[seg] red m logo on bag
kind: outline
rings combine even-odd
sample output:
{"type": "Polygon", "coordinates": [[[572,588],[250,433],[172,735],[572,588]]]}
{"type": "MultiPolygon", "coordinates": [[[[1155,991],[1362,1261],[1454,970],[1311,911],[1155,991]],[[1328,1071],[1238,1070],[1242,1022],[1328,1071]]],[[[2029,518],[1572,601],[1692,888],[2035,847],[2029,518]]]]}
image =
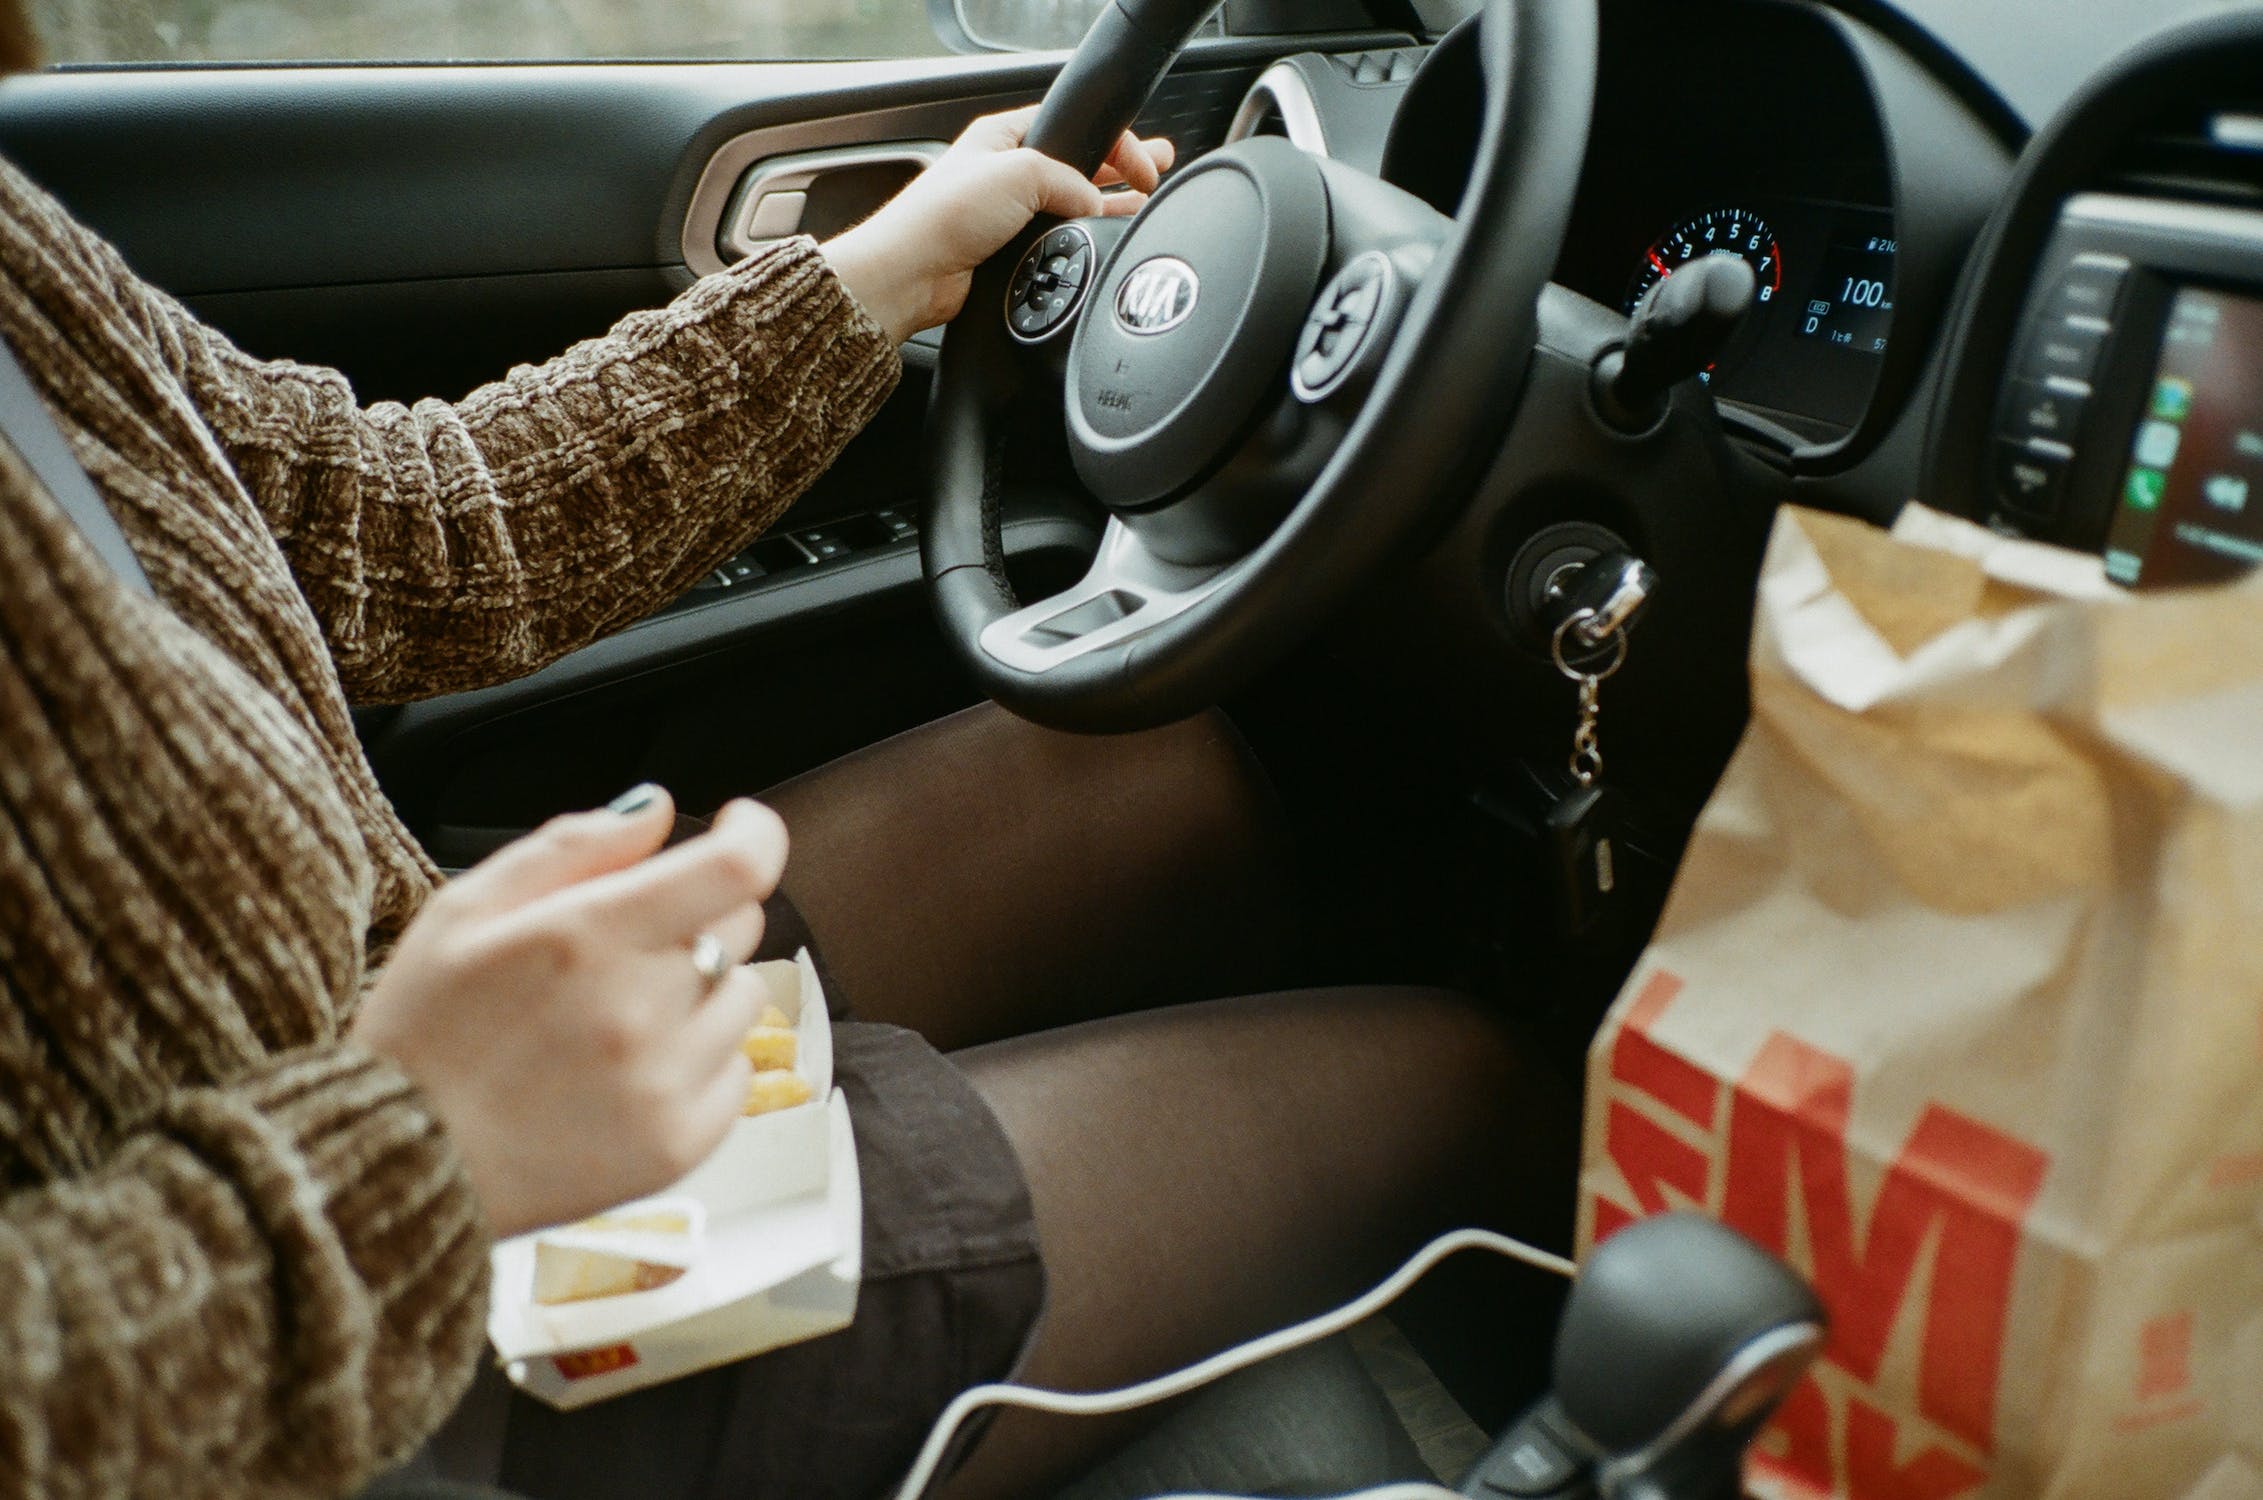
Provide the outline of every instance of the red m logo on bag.
{"type": "MultiPolygon", "coordinates": [[[[2041,1151],[1938,1103],[1925,1108],[1889,1163],[1865,1215],[1858,1208],[1849,1178],[1848,1134],[1855,1075],[1847,1062],[1782,1033],[1769,1036],[1734,1088],[1659,1043],[1652,1033],[1681,981],[1661,972],[1640,992],[1612,1046],[1603,1147],[1644,1215],[1684,1205],[1705,1209],[1797,1265],[1810,1276],[1833,1316],[1832,1342],[1824,1358],[1864,1388],[1873,1385],[1925,1267],[1917,1352],[1916,1403],[1920,1417],[1979,1458],[1991,1453],[2010,1295],[2023,1224],[2041,1188],[2049,1160],[2041,1151]]],[[[1983,1471],[1936,1448],[1897,1468],[1895,1426],[1875,1405],[1851,1394],[1844,1404],[1845,1469],[1833,1483],[1828,1405],[1811,1385],[1782,1419],[1795,1477],[1854,1496],[1951,1495],[1981,1480],[1983,1471]]],[[[1626,1208],[1600,1196],[1592,1204],[1598,1241],[1632,1218],[1626,1208]]]]}

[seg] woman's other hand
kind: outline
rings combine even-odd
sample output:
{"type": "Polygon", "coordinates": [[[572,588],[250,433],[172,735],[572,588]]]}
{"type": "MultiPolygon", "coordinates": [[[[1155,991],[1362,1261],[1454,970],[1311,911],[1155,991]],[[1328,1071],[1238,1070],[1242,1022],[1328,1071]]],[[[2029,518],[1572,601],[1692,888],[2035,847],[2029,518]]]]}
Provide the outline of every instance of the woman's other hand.
{"type": "Polygon", "coordinates": [[[897,342],[956,317],[970,288],[972,272],[1041,212],[1064,218],[1137,213],[1176,157],[1168,140],[1123,135],[1096,179],[1086,180],[1071,168],[1021,144],[1038,111],[1032,107],[976,119],[945,154],[870,218],[822,247],[840,280],[897,342]],[[1129,191],[1103,194],[1101,185],[1126,184],[1129,191]]]}
{"type": "Polygon", "coordinates": [[[706,1158],[741,1113],[750,1077],[741,1042],[766,995],[752,970],[738,967],[760,943],[764,902],[776,888],[788,852],[784,825],[769,809],[745,800],[725,806],[709,832],[661,853],[674,813],[666,793],[645,786],[603,810],[558,818],[443,887],[406,933],[355,1022],[352,1039],[393,1060],[417,1081],[449,1127],[495,1234],[508,1235],[584,1216],[667,1186],[706,1158]],[[732,962],[731,973],[713,985],[696,970],[692,949],[703,933],[715,936],[732,962]]]}

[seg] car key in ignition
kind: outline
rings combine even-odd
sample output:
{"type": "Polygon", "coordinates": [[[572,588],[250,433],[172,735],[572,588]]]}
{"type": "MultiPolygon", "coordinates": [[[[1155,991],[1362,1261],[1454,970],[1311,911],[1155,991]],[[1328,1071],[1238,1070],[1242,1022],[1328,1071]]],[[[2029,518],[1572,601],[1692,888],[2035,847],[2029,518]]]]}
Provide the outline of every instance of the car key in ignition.
{"type": "Polygon", "coordinates": [[[1559,893],[1559,915],[1565,935],[1577,938],[1594,930],[1620,891],[1619,860],[1626,817],[1621,798],[1602,780],[1604,765],[1599,740],[1601,684],[1625,666],[1631,628],[1649,601],[1657,575],[1638,558],[1619,553],[1582,566],[1566,593],[1594,597],[1595,603],[1578,603],[1557,625],[1551,638],[1551,656],[1558,671],[1578,686],[1579,717],[1568,767],[1575,788],[1549,811],[1544,822],[1559,893]]]}

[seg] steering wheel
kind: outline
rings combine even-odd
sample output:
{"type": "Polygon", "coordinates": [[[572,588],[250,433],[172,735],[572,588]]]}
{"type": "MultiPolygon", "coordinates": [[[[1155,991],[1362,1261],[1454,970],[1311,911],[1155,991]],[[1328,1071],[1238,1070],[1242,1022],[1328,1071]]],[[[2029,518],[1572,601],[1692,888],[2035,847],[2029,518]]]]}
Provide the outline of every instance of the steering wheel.
{"type": "MultiPolygon", "coordinates": [[[[1554,268],[1582,166],[1597,74],[1597,0],[1488,0],[1478,39],[1487,91],[1479,155],[1455,219],[1370,175],[1263,136],[1209,153],[1173,174],[1134,219],[1035,224],[982,269],[945,340],[930,413],[931,480],[922,539],[924,573],[946,635],[990,698],[1031,721],[1081,732],[1127,731],[1177,720],[1221,700],[1289,649],[1422,531],[1474,450],[1496,448],[1515,411],[1535,341],[1535,305],[1554,268]],[[1091,570],[1064,593],[1026,604],[1016,598],[1004,570],[999,518],[1007,445],[1029,428],[1033,403],[1062,402],[1073,469],[1108,515],[1091,570]]],[[[1086,173],[1096,170],[1216,0],[1110,0],[1046,96],[1027,142],[1086,173]]]]}

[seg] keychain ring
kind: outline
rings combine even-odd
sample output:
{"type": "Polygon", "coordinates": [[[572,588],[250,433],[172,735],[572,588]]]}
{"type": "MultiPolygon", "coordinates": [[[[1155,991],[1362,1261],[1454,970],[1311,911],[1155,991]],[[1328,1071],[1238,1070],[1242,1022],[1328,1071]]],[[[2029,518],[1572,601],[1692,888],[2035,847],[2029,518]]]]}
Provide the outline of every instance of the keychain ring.
{"type": "Polygon", "coordinates": [[[1596,618],[1596,610],[1584,608],[1575,612],[1559,624],[1553,635],[1551,646],[1554,664],[1563,675],[1575,681],[1593,680],[1599,683],[1616,674],[1626,662],[1629,647],[1625,631],[1614,631],[1610,639],[1616,643],[1616,652],[1609,664],[1598,671],[1583,671],[1575,669],[1568,661],[1565,649],[1566,638],[1573,628],[1596,618]]]}

